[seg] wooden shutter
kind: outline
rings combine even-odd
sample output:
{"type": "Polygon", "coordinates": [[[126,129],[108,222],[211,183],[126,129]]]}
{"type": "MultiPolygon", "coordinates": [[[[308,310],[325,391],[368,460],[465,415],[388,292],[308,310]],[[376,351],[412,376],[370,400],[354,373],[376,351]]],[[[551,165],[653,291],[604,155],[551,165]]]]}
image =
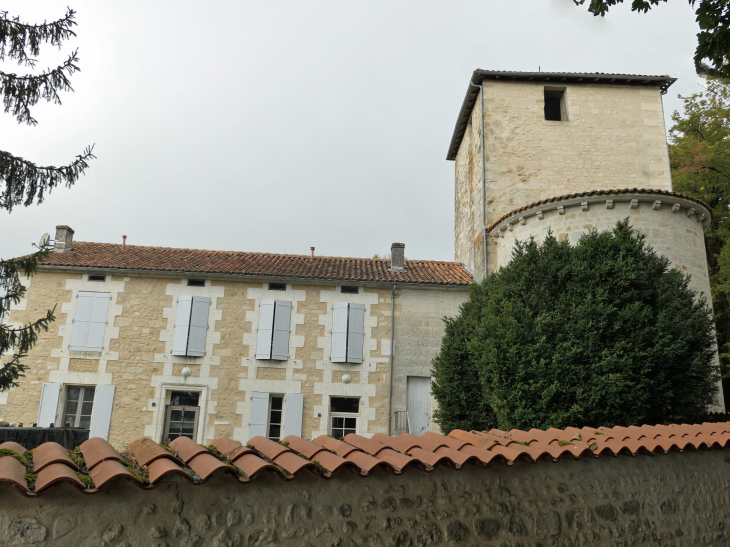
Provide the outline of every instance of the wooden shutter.
{"type": "Polygon", "coordinates": [[[108,440],[113,404],[115,389],[115,385],[97,385],[95,389],[95,393],[92,412],[89,437],[99,437],[108,440]]]}
{"type": "Polygon", "coordinates": [[[187,356],[202,357],[205,355],[208,324],[208,317],[211,300],[207,297],[201,297],[195,296],[192,300],[192,308],[188,339],[187,356]]]}
{"type": "Polygon", "coordinates": [[[87,351],[87,342],[93,307],[95,293],[91,292],[78,292],[77,297],[76,309],[73,320],[73,324],[69,350],[76,351],[87,351]]]}
{"type": "Polygon", "coordinates": [[[347,358],[347,329],[349,304],[345,303],[333,303],[331,351],[331,362],[346,362],[347,358]]]}
{"type": "Polygon", "coordinates": [[[261,300],[259,306],[259,317],[257,341],[256,355],[256,359],[271,359],[271,351],[273,331],[274,310],[275,304],[275,300],[261,300]]]}
{"type": "Polygon", "coordinates": [[[284,428],[282,436],[282,439],[289,435],[293,435],[301,437],[302,429],[303,407],[303,394],[285,394],[284,417],[284,428]]]}
{"type": "Polygon", "coordinates": [[[290,301],[276,300],[274,319],[274,324],[272,350],[271,358],[277,360],[288,360],[289,356],[289,347],[290,327],[292,304],[290,301]]]}
{"type": "Polygon", "coordinates": [[[58,404],[61,386],[61,383],[44,383],[42,387],[41,398],[37,421],[37,427],[48,427],[53,423],[55,426],[56,415],[58,408],[58,404]]]}
{"type": "Polygon", "coordinates": [[[192,307],[192,296],[180,296],[178,299],[178,305],[176,319],[174,329],[174,337],[172,355],[185,356],[187,352],[188,336],[190,323],[190,319],[192,307]]]}
{"type": "Polygon", "coordinates": [[[364,326],[365,306],[364,304],[351,303],[349,309],[348,343],[347,356],[347,362],[354,363],[363,363],[364,326]]]}
{"type": "Polygon", "coordinates": [[[86,345],[88,351],[93,351],[100,352],[103,350],[108,311],[111,295],[110,293],[91,293],[93,295],[93,303],[86,345]]]}
{"type": "Polygon", "coordinates": [[[419,437],[431,429],[431,377],[423,377],[407,376],[407,402],[408,432],[419,437]]]}
{"type": "Polygon", "coordinates": [[[269,393],[252,392],[251,401],[252,402],[249,429],[249,438],[260,436],[267,437],[267,432],[269,405],[269,393]]]}

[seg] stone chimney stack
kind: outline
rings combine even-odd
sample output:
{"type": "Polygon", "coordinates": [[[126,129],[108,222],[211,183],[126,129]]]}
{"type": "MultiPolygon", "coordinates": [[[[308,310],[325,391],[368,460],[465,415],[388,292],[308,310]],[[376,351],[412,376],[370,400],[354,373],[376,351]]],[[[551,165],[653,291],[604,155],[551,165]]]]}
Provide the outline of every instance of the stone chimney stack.
{"type": "Polygon", "coordinates": [[[72,247],[74,230],[65,225],[58,225],[56,229],[55,243],[53,251],[61,253],[71,251],[72,247]]]}
{"type": "Polygon", "coordinates": [[[390,271],[401,271],[405,270],[405,258],[404,254],[405,244],[401,243],[392,243],[391,250],[391,258],[390,271]]]}

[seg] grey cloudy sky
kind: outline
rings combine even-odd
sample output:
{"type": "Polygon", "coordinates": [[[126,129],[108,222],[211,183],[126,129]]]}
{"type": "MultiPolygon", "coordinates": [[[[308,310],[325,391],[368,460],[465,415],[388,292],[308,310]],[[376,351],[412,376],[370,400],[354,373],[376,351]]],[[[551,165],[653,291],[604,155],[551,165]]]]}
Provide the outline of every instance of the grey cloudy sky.
{"type": "MultiPolygon", "coordinates": [[[[453,163],[444,160],[456,118],[473,69],[609,72],[669,75],[680,78],[665,97],[665,117],[681,105],[676,95],[701,91],[692,61],[698,29],[687,0],[673,0],[644,15],[631,13],[627,6],[614,7],[606,18],[595,18],[570,0],[386,1],[142,1],[108,2],[68,0],[78,14],[77,35],[63,50],[43,49],[38,68],[58,65],[72,48],[79,48],[81,72],[73,76],[74,93],[63,95],[63,106],[40,104],[33,111],[38,127],[19,126],[10,115],[0,113],[0,148],[43,165],[62,165],[94,142],[97,159],[73,189],[56,189],[43,204],[0,213],[0,257],[11,257],[31,251],[30,243],[64,223],[75,229],[77,240],[121,243],[122,233],[128,236],[128,244],[304,254],[314,245],[318,255],[367,257],[389,251],[391,242],[404,241],[408,258],[453,260],[453,163]]],[[[65,3],[48,0],[5,0],[0,7],[32,23],[63,17],[65,3]]],[[[1,69],[16,72],[20,68],[6,63],[1,69]]]]}

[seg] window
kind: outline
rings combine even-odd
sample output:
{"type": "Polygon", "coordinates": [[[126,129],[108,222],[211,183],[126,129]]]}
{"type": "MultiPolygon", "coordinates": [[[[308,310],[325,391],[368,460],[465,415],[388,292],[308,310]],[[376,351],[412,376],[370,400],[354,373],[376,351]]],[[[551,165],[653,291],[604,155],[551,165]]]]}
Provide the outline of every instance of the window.
{"type": "Polygon", "coordinates": [[[187,286],[200,287],[205,287],[205,280],[201,279],[188,279],[187,282],[187,286]]]}
{"type": "Polygon", "coordinates": [[[200,407],[199,406],[200,393],[189,391],[171,391],[169,394],[169,402],[166,407],[165,423],[165,427],[162,440],[168,442],[180,437],[185,437],[195,440],[197,432],[197,425],[200,407]]]}
{"type": "Polygon", "coordinates": [[[334,303],[333,308],[332,341],[331,362],[363,363],[364,327],[365,305],[356,303],[334,303]]]}
{"type": "Polygon", "coordinates": [[[90,429],[92,414],[95,391],[95,386],[67,386],[66,391],[66,399],[63,417],[63,427],[69,427],[86,429],[90,429]]]}
{"type": "Polygon", "coordinates": [[[286,284],[284,283],[269,283],[268,286],[268,290],[275,291],[285,291],[286,289],[286,284]]]}
{"type": "Polygon", "coordinates": [[[69,349],[73,351],[96,352],[101,352],[103,349],[109,302],[111,297],[110,293],[80,291],[77,296],[77,301],[69,349]]]}
{"type": "Polygon", "coordinates": [[[182,356],[203,357],[205,352],[208,324],[208,315],[211,298],[205,297],[179,296],[174,333],[172,354],[182,356]]]}
{"type": "Polygon", "coordinates": [[[89,280],[87,281],[98,282],[105,282],[107,276],[103,275],[89,274],[87,278],[89,280]]]}
{"type": "Polygon", "coordinates": [[[271,395],[269,399],[269,409],[268,430],[267,434],[268,438],[275,441],[279,441],[281,438],[281,434],[283,422],[283,411],[284,395],[271,395]]]}
{"type": "Polygon", "coordinates": [[[284,395],[261,392],[251,392],[251,410],[249,426],[249,438],[260,436],[277,441],[290,435],[301,436],[302,432],[303,402],[303,395],[294,393],[284,395]]]}
{"type": "Polygon", "coordinates": [[[359,398],[339,397],[330,397],[330,418],[331,422],[330,433],[335,439],[343,439],[346,435],[357,433],[357,423],[359,412],[359,398]]]}
{"type": "Polygon", "coordinates": [[[359,294],[359,287],[355,286],[342,286],[341,289],[341,293],[346,294],[359,294]]]}
{"type": "Polygon", "coordinates": [[[568,121],[565,99],[565,88],[558,88],[544,87],[544,112],[545,120],[554,121],[568,121]]]}
{"type": "Polygon", "coordinates": [[[256,359],[289,360],[289,343],[292,302],[283,300],[261,300],[259,306],[259,318],[256,353],[256,359]]]}

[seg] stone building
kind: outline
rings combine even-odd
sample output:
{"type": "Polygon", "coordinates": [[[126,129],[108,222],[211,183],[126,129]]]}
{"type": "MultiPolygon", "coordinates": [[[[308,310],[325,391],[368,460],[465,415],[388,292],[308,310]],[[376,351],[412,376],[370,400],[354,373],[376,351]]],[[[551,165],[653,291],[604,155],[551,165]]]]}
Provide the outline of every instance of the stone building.
{"type": "Polygon", "coordinates": [[[54,252],[28,281],[27,299],[11,310],[9,323],[24,324],[56,306],[56,320],[25,361],[30,367],[20,386],[0,394],[0,418],[12,422],[44,426],[59,424],[88,428],[92,437],[100,436],[119,446],[143,435],[160,442],[182,435],[203,443],[224,435],[244,442],[257,434],[277,440],[291,434],[307,438],[330,434],[338,438],[354,432],[365,435],[408,430],[418,434],[431,429],[430,366],[443,334],[443,317],[457,314],[473,278],[461,264],[404,259],[404,245],[394,243],[391,260],[189,250],[74,241],[71,227],[57,227],[54,252]]]}
{"type": "MultiPolygon", "coordinates": [[[[643,76],[618,74],[536,73],[476,70],[473,74],[456,123],[447,158],[455,162],[455,260],[470,266],[479,278],[509,262],[515,241],[534,237],[540,243],[550,229],[558,238],[575,242],[589,229],[607,230],[627,216],[635,229],[645,234],[648,244],[671,260],[673,266],[691,275],[691,288],[710,296],[709,275],[703,235],[711,220],[712,211],[705,203],[673,192],[661,97],[676,79],[665,76],[643,76]]],[[[724,400],[720,392],[716,410],[724,410],[724,400]]]]}

